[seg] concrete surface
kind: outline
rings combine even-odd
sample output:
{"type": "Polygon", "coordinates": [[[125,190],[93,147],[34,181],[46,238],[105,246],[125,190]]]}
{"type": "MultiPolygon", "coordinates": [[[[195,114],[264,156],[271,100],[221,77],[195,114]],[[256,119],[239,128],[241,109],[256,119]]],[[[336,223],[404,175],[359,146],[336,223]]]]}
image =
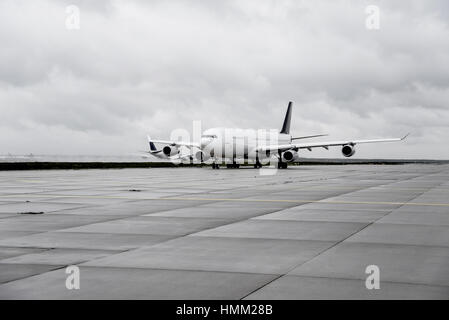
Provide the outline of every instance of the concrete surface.
{"type": "Polygon", "coordinates": [[[406,164],[402,165],[301,166],[275,172],[268,169],[261,171],[250,168],[213,170],[209,168],[153,168],[145,169],[56,171],[22,171],[0,172],[0,299],[377,299],[449,299],[449,165],[406,164]],[[74,264],[80,267],[80,290],[68,290],[65,285],[67,275],[64,268],[74,264]],[[365,286],[367,265],[378,265],[380,272],[380,289],[368,290],[365,286]]]}

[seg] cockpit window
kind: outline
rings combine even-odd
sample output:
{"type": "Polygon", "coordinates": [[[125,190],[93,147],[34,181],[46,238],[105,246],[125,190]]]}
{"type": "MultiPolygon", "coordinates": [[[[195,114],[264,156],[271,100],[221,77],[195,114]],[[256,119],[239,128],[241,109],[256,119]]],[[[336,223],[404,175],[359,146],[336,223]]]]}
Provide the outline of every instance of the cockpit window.
{"type": "Polygon", "coordinates": [[[202,138],[209,138],[214,139],[218,137],[215,135],[202,135],[202,138]]]}

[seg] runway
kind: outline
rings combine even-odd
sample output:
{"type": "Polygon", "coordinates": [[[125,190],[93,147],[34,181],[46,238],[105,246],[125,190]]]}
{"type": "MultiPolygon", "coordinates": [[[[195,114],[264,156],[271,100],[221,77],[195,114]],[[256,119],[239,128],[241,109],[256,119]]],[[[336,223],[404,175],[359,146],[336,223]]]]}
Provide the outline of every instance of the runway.
{"type": "Polygon", "coordinates": [[[347,165],[290,167],[286,170],[257,169],[162,168],[107,170],[0,171],[0,299],[449,299],[449,165],[406,164],[402,165],[347,165]],[[80,270],[80,289],[66,289],[66,268],[76,264],[80,270]],[[365,282],[369,275],[365,272],[368,265],[377,265],[380,272],[380,289],[367,289],[365,282]]]}

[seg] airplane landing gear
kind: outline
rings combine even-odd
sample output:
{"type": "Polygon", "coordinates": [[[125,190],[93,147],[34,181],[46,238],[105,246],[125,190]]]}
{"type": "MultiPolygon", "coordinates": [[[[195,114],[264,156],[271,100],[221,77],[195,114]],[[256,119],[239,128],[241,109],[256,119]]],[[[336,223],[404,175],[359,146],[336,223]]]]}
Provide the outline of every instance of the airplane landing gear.
{"type": "Polygon", "coordinates": [[[259,155],[257,150],[256,157],[256,164],[255,162],[254,167],[255,169],[262,168],[262,165],[259,160],[259,155]]]}
{"type": "Polygon", "coordinates": [[[278,169],[287,169],[288,165],[287,162],[283,162],[281,161],[282,157],[281,150],[278,150],[278,156],[279,154],[278,163],[278,169]]]}
{"type": "Polygon", "coordinates": [[[278,169],[287,169],[288,165],[286,162],[278,162],[278,169]]]}
{"type": "Polygon", "coordinates": [[[212,169],[219,169],[219,165],[215,163],[212,163],[212,169]]]}

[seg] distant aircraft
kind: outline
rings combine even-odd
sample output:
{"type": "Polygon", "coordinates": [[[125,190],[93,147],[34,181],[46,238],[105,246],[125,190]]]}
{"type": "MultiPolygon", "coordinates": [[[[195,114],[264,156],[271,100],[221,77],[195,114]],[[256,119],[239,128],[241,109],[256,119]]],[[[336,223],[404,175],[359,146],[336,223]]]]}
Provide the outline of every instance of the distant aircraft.
{"type": "Polygon", "coordinates": [[[28,155],[14,155],[10,153],[6,154],[8,155],[0,155],[0,160],[4,161],[8,161],[27,160],[33,160],[41,158],[40,156],[36,156],[32,153],[31,153],[28,155]]]}
{"type": "Polygon", "coordinates": [[[350,140],[323,142],[296,143],[295,140],[326,136],[326,134],[293,137],[290,133],[290,124],[293,104],[290,100],[280,133],[261,129],[257,130],[228,128],[212,128],[203,132],[200,142],[190,142],[159,140],[153,140],[148,136],[149,149],[148,153],[158,158],[179,161],[187,160],[212,163],[212,169],[219,169],[219,163],[226,162],[228,168],[238,168],[241,162],[254,162],[254,168],[262,168],[262,162],[266,163],[270,160],[274,160],[280,169],[286,169],[289,163],[299,161],[298,150],[303,149],[323,148],[327,150],[333,146],[341,146],[343,156],[350,157],[355,153],[355,144],[402,141],[409,135],[399,138],[375,139],[363,140],[350,140]],[[182,147],[188,148],[189,152],[185,153],[180,152],[182,147]],[[154,144],[160,144],[164,145],[160,150],[154,144]]]}

